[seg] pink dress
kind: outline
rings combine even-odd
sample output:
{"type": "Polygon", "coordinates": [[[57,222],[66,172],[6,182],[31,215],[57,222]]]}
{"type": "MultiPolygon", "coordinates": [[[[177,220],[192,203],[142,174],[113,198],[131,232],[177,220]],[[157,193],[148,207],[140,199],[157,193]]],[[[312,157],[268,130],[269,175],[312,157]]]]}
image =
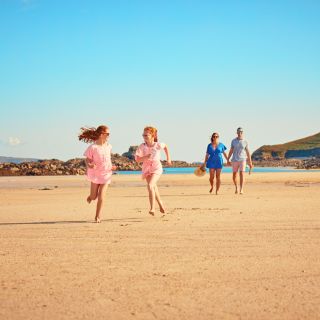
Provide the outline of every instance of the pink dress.
{"type": "Polygon", "coordinates": [[[84,153],[84,156],[92,161],[96,168],[87,168],[87,179],[92,182],[96,184],[111,184],[112,168],[111,157],[111,153],[112,145],[106,143],[102,145],[94,144],[90,145],[84,153]]]}
{"type": "Polygon", "coordinates": [[[161,150],[165,148],[166,145],[163,143],[156,142],[152,145],[154,146],[149,147],[144,143],[139,146],[135,154],[135,158],[137,161],[137,157],[143,157],[149,155],[151,155],[149,159],[144,161],[142,165],[142,177],[143,179],[153,174],[161,175],[163,171],[161,161],[160,163],[161,155],[161,150]]]}

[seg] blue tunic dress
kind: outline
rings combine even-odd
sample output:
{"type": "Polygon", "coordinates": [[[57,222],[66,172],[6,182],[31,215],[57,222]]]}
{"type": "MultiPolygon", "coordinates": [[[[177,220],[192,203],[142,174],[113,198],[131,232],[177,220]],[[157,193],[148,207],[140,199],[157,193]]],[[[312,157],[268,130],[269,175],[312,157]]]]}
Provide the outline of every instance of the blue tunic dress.
{"type": "Polygon", "coordinates": [[[210,169],[222,169],[223,165],[223,158],[222,156],[224,151],[228,150],[227,149],[224,144],[220,143],[217,145],[215,149],[213,147],[211,143],[210,143],[207,148],[207,152],[209,155],[209,157],[206,164],[206,167],[210,169]]]}

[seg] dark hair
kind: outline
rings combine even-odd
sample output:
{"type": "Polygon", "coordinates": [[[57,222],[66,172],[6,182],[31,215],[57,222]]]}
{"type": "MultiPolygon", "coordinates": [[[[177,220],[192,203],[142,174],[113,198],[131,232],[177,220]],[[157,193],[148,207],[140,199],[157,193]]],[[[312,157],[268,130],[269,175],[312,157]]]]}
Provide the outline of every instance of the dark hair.
{"type": "Polygon", "coordinates": [[[214,135],[218,135],[219,138],[219,134],[216,132],[214,132],[211,137],[211,141],[212,143],[214,139],[213,138],[214,135]]]}
{"type": "Polygon", "coordinates": [[[94,142],[100,137],[101,133],[106,132],[104,131],[108,130],[108,127],[104,125],[100,125],[98,128],[90,127],[92,128],[82,127],[79,135],[78,136],[79,140],[85,142],[85,143],[89,143],[94,142]]]}

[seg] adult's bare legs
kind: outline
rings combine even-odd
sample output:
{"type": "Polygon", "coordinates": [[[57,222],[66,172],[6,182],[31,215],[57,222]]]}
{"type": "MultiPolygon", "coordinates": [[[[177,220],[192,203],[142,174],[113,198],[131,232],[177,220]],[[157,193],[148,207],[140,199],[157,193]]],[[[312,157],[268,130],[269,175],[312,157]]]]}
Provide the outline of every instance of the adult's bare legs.
{"type": "Polygon", "coordinates": [[[217,195],[221,185],[221,180],[220,175],[221,177],[221,170],[223,169],[216,169],[216,195],[217,195]]]}
{"type": "Polygon", "coordinates": [[[215,170],[216,169],[211,169],[210,167],[210,172],[209,170],[210,174],[209,181],[211,186],[211,190],[210,188],[209,192],[212,193],[214,184],[215,170]]]}
{"type": "Polygon", "coordinates": [[[237,194],[238,193],[237,182],[237,172],[233,172],[233,182],[235,186],[235,193],[237,194]]]}
{"type": "Polygon", "coordinates": [[[244,178],[244,172],[242,171],[240,171],[240,194],[243,194],[244,178]]]}

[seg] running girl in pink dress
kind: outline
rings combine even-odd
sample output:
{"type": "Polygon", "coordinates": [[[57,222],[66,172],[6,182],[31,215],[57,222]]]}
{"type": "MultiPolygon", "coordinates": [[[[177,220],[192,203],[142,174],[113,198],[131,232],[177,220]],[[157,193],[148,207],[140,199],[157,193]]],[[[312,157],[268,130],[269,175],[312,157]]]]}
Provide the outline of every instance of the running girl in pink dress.
{"type": "Polygon", "coordinates": [[[142,162],[142,178],[146,180],[149,194],[149,198],[150,206],[149,214],[154,215],[155,211],[155,200],[158,203],[161,213],[165,214],[165,209],[161,200],[158,188],[157,183],[163,171],[161,161],[160,163],[161,151],[163,149],[166,155],[168,165],[171,165],[171,160],[169,151],[167,146],[163,143],[158,142],[157,129],[153,127],[144,127],[143,137],[145,142],[140,145],[137,150],[135,154],[135,160],[138,162],[142,162]]]}
{"type": "Polygon", "coordinates": [[[87,178],[91,183],[90,195],[86,198],[89,205],[92,201],[97,199],[96,213],[95,220],[97,223],[101,223],[101,211],[107,187],[111,183],[112,170],[116,170],[116,166],[112,166],[111,159],[111,152],[112,146],[107,142],[110,134],[109,127],[102,125],[97,128],[81,128],[81,132],[78,139],[87,143],[92,143],[86,150],[84,153],[86,166],[87,166],[87,178]]]}

